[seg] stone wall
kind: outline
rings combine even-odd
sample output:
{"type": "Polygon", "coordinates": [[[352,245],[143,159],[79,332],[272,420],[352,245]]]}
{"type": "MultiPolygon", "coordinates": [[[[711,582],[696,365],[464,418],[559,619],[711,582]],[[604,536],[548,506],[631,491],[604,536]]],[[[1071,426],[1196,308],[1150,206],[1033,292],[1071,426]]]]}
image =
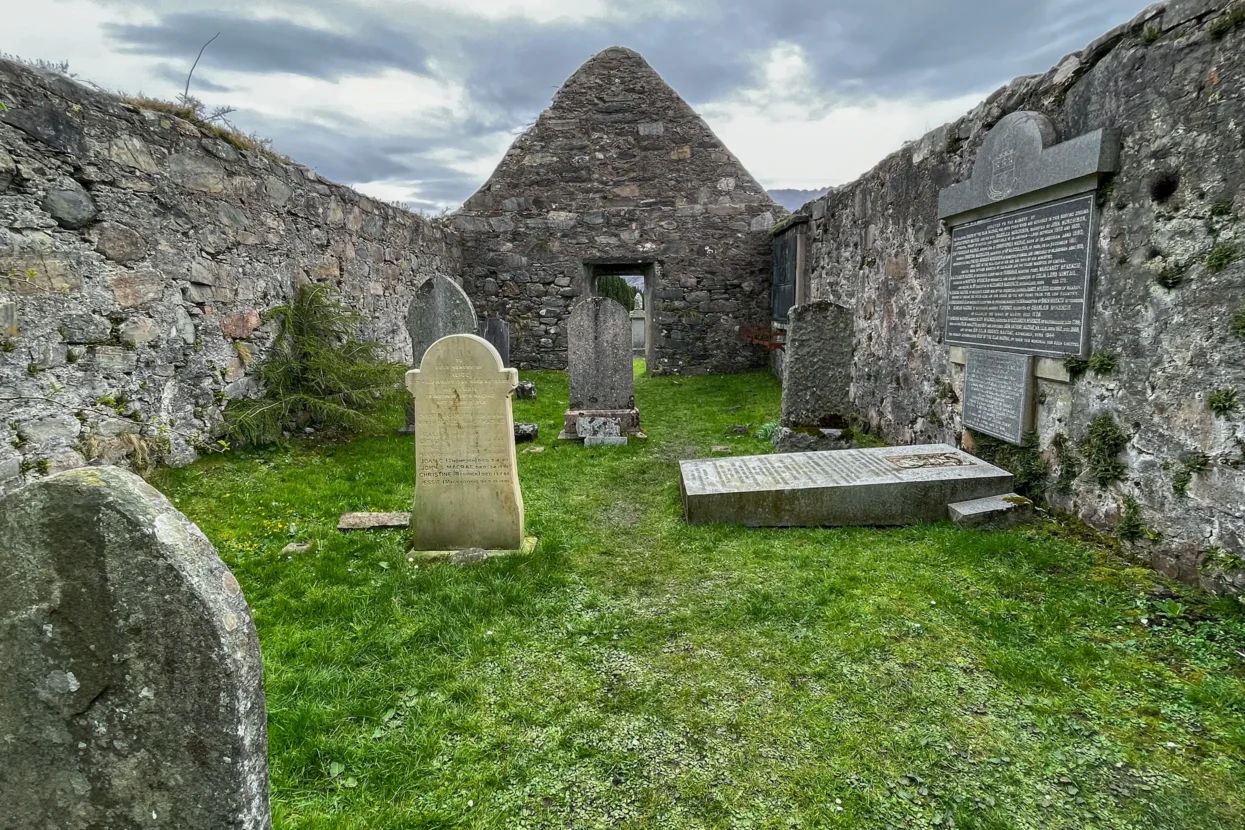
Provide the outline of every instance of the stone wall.
{"type": "Polygon", "coordinates": [[[288,300],[297,284],[326,283],[365,318],[365,334],[389,346],[394,360],[410,361],[410,343],[402,322],[415,286],[432,272],[461,273],[457,235],[429,221],[321,179],[313,171],[263,152],[239,151],[230,143],[170,114],[146,110],[56,76],[0,60],[0,93],[8,110],[0,114],[0,492],[13,489],[31,472],[57,471],[95,460],[134,464],[140,455],[161,454],[173,464],[192,460],[199,446],[212,444],[227,400],[257,391],[249,372],[264,355],[274,331],[263,312],[288,300]]]}
{"type": "Polygon", "coordinates": [[[1133,546],[1166,572],[1214,586],[1245,589],[1245,405],[1219,415],[1208,406],[1213,392],[1231,389],[1245,403],[1245,40],[1245,5],[1214,0],[1173,0],[1112,31],[1043,75],[1020,78],[992,95],[968,115],[904,147],[859,180],[803,207],[812,218],[810,256],[812,295],[855,307],[857,323],[851,395],[857,413],[891,442],[959,441],[963,372],[943,342],[950,235],[937,219],[938,190],[968,178],[984,134],[1008,112],[1034,110],[1052,118],[1064,140],[1111,125],[1123,129],[1121,172],[1103,188],[1097,284],[1091,327],[1096,372],[1068,378],[1057,363],[1039,377],[1038,433],[1049,472],[1047,501],[1105,531],[1118,531],[1122,517],[1133,546]],[[1088,470],[1084,442],[1092,419],[1108,414],[1124,433],[1124,479],[1102,488],[1088,470]]]}
{"type": "Polygon", "coordinates": [[[649,266],[656,282],[645,290],[652,372],[732,372],[764,366],[765,354],[741,338],[741,327],[769,328],[770,228],[787,211],[775,204],[702,120],[635,51],[612,47],[593,57],[570,78],[532,128],[518,138],[490,179],[455,216],[455,226],[463,233],[466,265],[464,285],[481,315],[505,318],[512,324],[512,357],[518,367],[566,368],[568,311],[575,298],[590,291],[584,263],[636,263],[636,275],[649,266]]]}

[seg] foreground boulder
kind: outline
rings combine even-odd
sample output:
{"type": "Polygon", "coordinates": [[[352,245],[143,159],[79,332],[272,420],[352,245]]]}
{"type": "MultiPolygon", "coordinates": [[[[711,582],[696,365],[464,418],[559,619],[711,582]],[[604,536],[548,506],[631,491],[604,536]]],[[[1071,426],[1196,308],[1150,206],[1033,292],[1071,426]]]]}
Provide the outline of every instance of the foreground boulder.
{"type": "Polygon", "coordinates": [[[187,830],[258,830],[269,827],[265,713],[259,645],[250,612],[237,582],[202,532],[155,490],[134,475],[113,467],[72,470],[37,482],[0,501],[0,697],[0,827],[108,830],[139,827],[187,830]]]}

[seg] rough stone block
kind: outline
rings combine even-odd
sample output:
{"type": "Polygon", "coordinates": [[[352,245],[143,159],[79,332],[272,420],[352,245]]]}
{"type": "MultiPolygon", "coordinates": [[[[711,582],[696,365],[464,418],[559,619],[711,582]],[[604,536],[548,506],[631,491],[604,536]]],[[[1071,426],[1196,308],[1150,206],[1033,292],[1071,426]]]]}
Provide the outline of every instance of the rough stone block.
{"type": "Polygon", "coordinates": [[[598,437],[616,437],[622,435],[621,423],[618,418],[608,417],[582,416],[576,419],[576,435],[581,438],[598,437]]]}
{"type": "Polygon", "coordinates": [[[578,425],[581,418],[588,418],[609,419],[618,422],[620,434],[630,434],[637,433],[640,428],[640,413],[634,409],[629,410],[604,410],[568,411],[564,416],[564,424],[563,429],[558,438],[562,440],[577,440],[581,438],[578,432],[578,425]]]}
{"type": "Polygon", "coordinates": [[[391,528],[404,528],[410,526],[411,516],[410,512],[391,512],[385,513],[357,512],[343,514],[339,519],[338,530],[343,532],[358,530],[367,530],[391,528]]]}
{"type": "Polygon", "coordinates": [[[811,452],[833,451],[854,448],[855,444],[850,431],[841,429],[797,428],[780,427],[773,433],[772,442],[775,452],[780,453],[811,452]]]}
{"type": "Polygon", "coordinates": [[[149,485],[130,473],[106,467],[71,471],[40,480],[0,500],[0,558],[6,575],[0,585],[0,663],[5,675],[0,698],[0,827],[120,830],[140,826],[157,830],[266,830],[269,826],[265,706],[258,639],[241,588],[201,531],[149,485]]]}
{"type": "Polygon", "coordinates": [[[1033,501],[1013,493],[1004,495],[992,496],[955,503],[948,506],[949,517],[957,524],[964,526],[988,526],[1000,528],[1009,528],[1032,522],[1035,514],[1033,501]]]}
{"type": "Polygon", "coordinates": [[[521,400],[535,400],[537,397],[537,388],[535,383],[531,381],[520,381],[515,389],[514,398],[521,400]]]}
{"type": "Polygon", "coordinates": [[[948,504],[1011,492],[1013,475],[950,446],[941,444],[687,461],[680,462],[680,482],[686,520],[690,523],[719,523],[774,527],[790,526],[899,525],[945,519],[948,504]]]}
{"type": "Polygon", "coordinates": [[[584,438],[584,447],[605,447],[626,446],[628,443],[628,438],[624,436],[595,435],[584,438]]]}
{"type": "Polygon", "coordinates": [[[539,433],[539,425],[535,423],[515,423],[514,428],[514,437],[516,443],[523,443],[537,440],[539,433]]]}

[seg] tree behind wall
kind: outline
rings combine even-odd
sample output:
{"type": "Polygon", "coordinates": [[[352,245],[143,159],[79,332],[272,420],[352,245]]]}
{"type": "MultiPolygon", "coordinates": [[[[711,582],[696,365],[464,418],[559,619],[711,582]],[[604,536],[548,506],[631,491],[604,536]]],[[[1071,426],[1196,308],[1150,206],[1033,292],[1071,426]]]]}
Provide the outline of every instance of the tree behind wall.
{"type": "Polygon", "coordinates": [[[612,275],[596,276],[596,295],[611,298],[618,302],[630,313],[634,308],[634,300],[637,290],[626,282],[623,277],[612,275]]]}

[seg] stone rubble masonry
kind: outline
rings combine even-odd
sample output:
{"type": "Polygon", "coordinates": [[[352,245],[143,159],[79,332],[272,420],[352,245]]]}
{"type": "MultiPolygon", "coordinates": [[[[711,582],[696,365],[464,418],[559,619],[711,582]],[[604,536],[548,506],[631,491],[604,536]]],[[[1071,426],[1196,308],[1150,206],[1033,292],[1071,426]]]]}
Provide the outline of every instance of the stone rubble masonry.
{"type": "Polygon", "coordinates": [[[258,392],[252,372],[272,341],[273,325],[262,320],[264,312],[289,300],[298,284],[326,283],[366,321],[364,335],[387,345],[395,362],[412,359],[404,319],[416,286],[433,273],[462,274],[458,236],[448,228],[324,180],[311,170],[260,152],[244,152],[172,115],[143,109],[65,79],[0,59],[0,84],[8,110],[0,115],[0,399],[0,494],[43,473],[93,462],[126,463],[141,443],[175,465],[193,460],[197,447],[213,445],[226,401],[258,392]],[[50,419],[60,425],[55,431],[25,428],[50,419]]]}
{"type": "Polygon", "coordinates": [[[270,828],[265,706],[260,648],[250,611],[239,585],[202,532],[159,493],[135,475],[114,467],[68,470],[0,498],[0,562],[5,563],[0,596],[0,770],[0,827],[114,830],[137,827],[184,830],[266,830],[270,828]]]}
{"type": "Polygon", "coordinates": [[[856,352],[852,370],[853,409],[890,443],[958,442],[964,370],[952,364],[943,338],[950,235],[938,219],[940,190],[969,178],[984,137],[1006,114],[1027,109],[1046,115],[1063,141],[1114,126],[1123,133],[1119,173],[1100,189],[1101,221],[1090,349],[1116,357],[1113,373],[1083,376],[1068,384],[1039,377],[1037,430],[1052,476],[1046,500],[1103,531],[1113,531],[1126,495],[1138,500],[1144,525],[1159,532],[1159,539],[1132,548],[1166,573],[1218,590],[1245,590],[1245,411],[1218,418],[1206,405],[1207,393],[1225,387],[1245,393],[1245,339],[1233,335],[1228,324],[1245,297],[1245,154],[1241,153],[1245,106],[1245,26],[1212,33],[1212,25],[1240,5],[1217,0],[1176,0],[1152,6],[1042,75],[1022,77],[992,94],[969,114],[905,146],[857,181],[840,187],[800,209],[811,218],[809,255],[812,295],[854,308],[856,352]],[[1091,419],[1108,413],[1129,436],[1124,480],[1100,489],[1077,456],[1091,419]],[[1191,452],[1209,456],[1209,467],[1194,474],[1184,497],[1175,492],[1172,480],[1191,452]],[[1208,268],[1208,256],[1233,245],[1238,255],[1225,269],[1208,268]],[[1068,488],[1056,487],[1062,465],[1079,474],[1068,488]]]}
{"type": "Polygon", "coordinates": [[[464,286],[482,316],[506,319],[512,326],[511,356],[517,368],[567,368],[567,319],[576,297],[590,293],[584,264],[655,264],[656,282],[645,295],[654,316],[654,360],[649,370],[658,373],[728,373],[765,366],[765,353],[740,339],[740,327],[768,327],[772,253],[768,232],[785,214],[683,99],[635,51],[615,46],[592,57],[565,83],[536,124],[516,140],[493,174],[455,217],[454,225],[463,235],[465,265],[464,286]]]}

